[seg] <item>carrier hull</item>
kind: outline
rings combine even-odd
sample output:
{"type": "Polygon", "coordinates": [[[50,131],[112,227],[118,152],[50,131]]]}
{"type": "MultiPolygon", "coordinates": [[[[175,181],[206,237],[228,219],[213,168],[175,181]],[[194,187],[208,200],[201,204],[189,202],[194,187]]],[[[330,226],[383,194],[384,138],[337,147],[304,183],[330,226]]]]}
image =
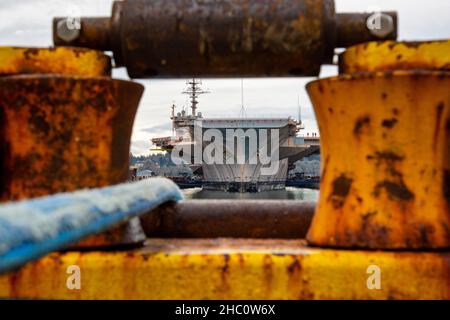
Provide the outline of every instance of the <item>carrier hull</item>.
{"type": "Polygon", "coordinates": [[[286,186],[285,181],[260,182],[212,182],[204,181],[201,187],[205,190],[209,190],[229,192],[237,192],[241,193],[250,192],[257,192],[279,190],[283,190],[286,186]]]}
{"type": "Polygon", "coordinates": [[[262,166],[259,164],[234,164],[230,165],[224,164],[217,164],[211,165],[203,164],[202,168],[203,172],[203,188],[209,190],[215,190],[231,192],[257,192],[284,189],[288,170],[288,159],[282,159],[273,165],[273,173],[268,175],[262,174],[262,166]]]}

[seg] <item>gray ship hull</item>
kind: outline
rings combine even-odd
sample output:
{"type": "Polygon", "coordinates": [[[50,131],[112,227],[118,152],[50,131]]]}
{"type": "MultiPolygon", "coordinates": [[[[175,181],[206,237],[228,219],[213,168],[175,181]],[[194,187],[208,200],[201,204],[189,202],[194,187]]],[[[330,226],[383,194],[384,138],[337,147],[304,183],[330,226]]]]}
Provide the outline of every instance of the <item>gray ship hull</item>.
{"type": "Polygon", "coordinates": [[[278,161],[278,169],[273,175],[261,175],[261,164],[234,164],[230,165],[224,164],[223,165],[219,164],[209,165],[203,164],[202,168],[203,172],[203,188],[210,190],[215,190],[233,192],[257,192],[284,189],[288,170],[288,159],[283,159],[278,161]]]}
{"type": "Polygon", "coordinates": [[[242,193],[247,192],[259,192],[266,191],[281,190],[285,189],[286,185],[285,186],[285,181],[275,181],[263,183],[264,182],[213,182],[203,181],[202,188],[206,190],[222,191],[227,192],[238,192],[242,193]]]}

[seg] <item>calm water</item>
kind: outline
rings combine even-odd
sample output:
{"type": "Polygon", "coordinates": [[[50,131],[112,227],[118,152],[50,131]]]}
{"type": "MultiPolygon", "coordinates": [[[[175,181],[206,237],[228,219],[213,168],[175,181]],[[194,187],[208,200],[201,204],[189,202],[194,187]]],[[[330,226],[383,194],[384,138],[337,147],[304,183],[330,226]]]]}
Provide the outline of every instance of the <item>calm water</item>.
{"type": "Polygon", "coordinates": [[[256,193],[234,193],[218,191],[204,190],[200,188],[195,188],[182,190],[186,199],[276,199],[285,200],[289,199],[294,200],[299,200],[316,201],[318,198],[319,192],[318,190],[298,188],[288,187],[284,190],[268,191],[256,193]]]}

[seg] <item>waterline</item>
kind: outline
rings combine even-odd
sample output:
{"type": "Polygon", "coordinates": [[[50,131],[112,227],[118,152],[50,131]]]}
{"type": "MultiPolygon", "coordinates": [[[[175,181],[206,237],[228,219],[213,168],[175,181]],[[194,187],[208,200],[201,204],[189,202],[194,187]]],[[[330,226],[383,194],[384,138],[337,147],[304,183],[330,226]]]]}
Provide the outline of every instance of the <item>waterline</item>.
{"type": "Polygon", "coordinates": [[[318,200],[319,190],[302,188],[288,187],[284,190],[265,191],[254,193],[246,193],[228,192],[209,190],[205,190],[198,188],[184,189],[183,193],[186,199],[240,199],[244,200],[245,199],[249,200],[253,199],[258,200],[268,199],[283,200],[297,200],[316,201],[318,200]]]}

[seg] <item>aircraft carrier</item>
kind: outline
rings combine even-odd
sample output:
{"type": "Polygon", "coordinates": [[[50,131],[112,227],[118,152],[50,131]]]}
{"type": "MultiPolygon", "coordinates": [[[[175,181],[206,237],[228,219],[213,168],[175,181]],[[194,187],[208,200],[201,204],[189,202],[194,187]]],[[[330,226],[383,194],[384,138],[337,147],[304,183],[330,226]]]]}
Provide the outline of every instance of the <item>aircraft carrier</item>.
{"type": "MultiPolygon", "coordinates": [[[[162,150],[172,153],[172,160],[183,156],[179,149],[187,150],[190,154],[187,161],[195,174],[202,175],[203,179],[202,185],[204,189],[228,191],[233,192],[255,192],[281,189],[285,188],[288,171],[292,168],[295,162],[305,157],[319,152],[319,137],[315,136],[302,137],[297,134],[304,128],[301,119],[296,120],[290,117],[282,118],[248,118],[244,115],[236,118],[204,118],[201,112],[197,112],[198,96],[207,92],[200,88],[201,81],[193,79],[187,82],[188,88],[183,93],[189,94],[191,105],[191,114],[184,110],[175,114],[176,105],[172,105],[171,119],[172,123],[172,136],[153,138],[152,143],[162,150]],[[220,144],[223,148],[223,157],[218,161],[211,163],[205,160],[195,161],[195,150],[196,141],[195,137],[199,129],[203,138],[209,129],[224,137],[220,144]],[[260,159],[262,155],[260,148],[253,147],[248,135],[234,138],[243,140],[243,148],[239,149],[234,145],[230,148],[226,141],[227,133],[237,131],[247,134],[251,130],[257,138],[256,144],[262,145],[261,134],[264,130],[269,137],[267,151],[271,154],[276,154],[276,158],[269,164],[258,161],[251,161],[251,159],[260,159]],[[236,159],[242,156],[243,162],[229,161],[230,155],[236,159]],[[271,140],[276,130],[278,142],[273,144],[271,140]],[[268,170],[269,165],[273,170],[268,170]]],[[[206,141],[201,137],[201,155],[214,140],[206,141]]]]}

